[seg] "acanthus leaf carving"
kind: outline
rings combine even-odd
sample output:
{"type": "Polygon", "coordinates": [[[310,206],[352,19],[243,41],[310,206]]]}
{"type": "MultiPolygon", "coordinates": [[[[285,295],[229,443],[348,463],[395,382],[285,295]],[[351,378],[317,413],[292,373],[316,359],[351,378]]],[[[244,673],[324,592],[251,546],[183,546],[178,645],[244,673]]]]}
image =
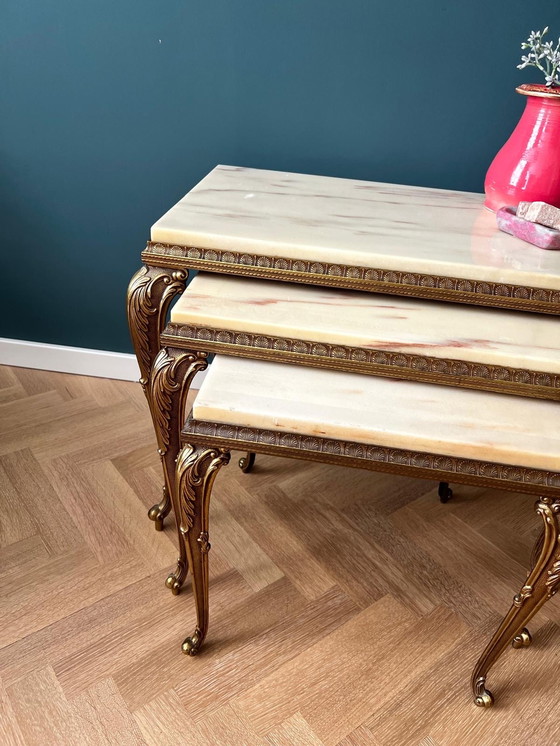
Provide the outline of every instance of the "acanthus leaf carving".
{"type": "Polygon", "coordinates": [[[127,304],[129,327],[131,336],[141,372],[140,382],[146,392],[148,386],[151,368],[160,346],[159,336],[163,328],[169,304],[176,295],[184,291],[189,271],[183,269],[173,270],[142,266],[130,281],[127,294],[127,304]]]}
{"type": "Polygon", "coordinates": [[[159,352],[154,361],[150,383],[150,394],[149,398],[153,416],[160,455],[164,455],[169,447],[171,435],[171,419],[174,414],[181,422],[184,408],[184,402],[194,375],[207,367],[207,353],[178,350],[170,350],[163,348],[159,352]],[[177,402],[174,395],[180,393],[180,401],[177,402]]]}
{"type": "MultiPolygon", "coordinates": [[[[229,462],[231,456],[227,450],[220,448],[208,448],[200,449],[188,443],[180,452],[177,459],[176,475],[176,484],[181,507],[181,531],[186,534],[193,526],[196,513],[196,502],[206,493],[218,470],[229,462]]],[[[209,551],[208,532],[202,531],[198,539],[202,551],[209,551]]]]}

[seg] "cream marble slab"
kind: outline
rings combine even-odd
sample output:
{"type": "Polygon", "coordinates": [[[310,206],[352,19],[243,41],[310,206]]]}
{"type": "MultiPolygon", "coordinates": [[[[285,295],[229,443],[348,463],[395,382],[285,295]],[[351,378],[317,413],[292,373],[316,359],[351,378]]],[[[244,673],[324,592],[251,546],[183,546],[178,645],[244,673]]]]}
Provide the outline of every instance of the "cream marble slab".
{"type": "Polygon", "coordinates": [[[388,296],[360,292],[199,273],[191,282],[171,312],[172,322],[321,342],[512,367],[560,374],[560,322],[554,317],[388,296]]]}
{"type": "Polygon", "coordinates": [[[251,252],[267,256],[277,256],[445,276],[560,290],[560,252],[544,251],[497,230],[495,214],[482,208],[483,195],[470,193],[225,166],[218,166],[158,221],[151,228],[151,241],[205,248],[251,252]]]}
{"type": "Polygon", "coordinates": [[[193,412],[195,419],[366,443],[560,472],[560,423],[557,404],[538,400],[410,382],[222,356],[216,356],[194,403],[193,412]]]}

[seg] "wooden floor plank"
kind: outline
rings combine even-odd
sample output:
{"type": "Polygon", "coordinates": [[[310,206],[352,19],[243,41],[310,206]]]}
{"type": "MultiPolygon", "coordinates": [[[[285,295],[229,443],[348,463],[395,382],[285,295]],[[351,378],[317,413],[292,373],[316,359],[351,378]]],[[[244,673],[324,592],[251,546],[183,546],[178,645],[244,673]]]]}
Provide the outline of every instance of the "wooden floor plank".
{"type": "Polygon", "coordinates": [[[200,736],[196,724],[187,715],[181,703],[174,690],[170,689],[161,693],[160,695],[136,710],[134,715],[144,738],[148,746],[200,746],[200,736]]]}
{"type": "Polygon", "coordinates": [[[19,508],[17,512],[21,515],[28,515],[30,529],[35,533],[40,533],[44,544],[50,554],[60,554],[83,545],[83,539],[60,499],[60,483],[56,482],[56,488],[51,486],[47,474],[30,449],[23,449],[0,456],[0,464],[10,479],[19,501],[19,508]]]}
{"type": "Polygon", "coordinates": [[[8,695],[20,729],[26,744],[43,744],[47,746],[59,746],[59,744],[92,744],[87,727],[66,698],[51,667],[47,667],[33,672],[8,688],[8,695]]]}
{"type": "Polygon", "coordinates": [[[4,685],[0,679],[0,742],[6,746],[25,746],[24,737],[16,719],[16,716],[4,685]]]}

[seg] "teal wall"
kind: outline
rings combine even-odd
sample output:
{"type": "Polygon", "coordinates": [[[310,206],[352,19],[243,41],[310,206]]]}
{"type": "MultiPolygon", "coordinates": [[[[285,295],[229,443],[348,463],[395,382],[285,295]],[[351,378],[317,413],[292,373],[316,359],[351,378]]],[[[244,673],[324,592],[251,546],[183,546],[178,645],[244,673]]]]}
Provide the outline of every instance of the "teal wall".
{"type": "Polygon", "coordinates": [[[559,0],[196,0],[4,0],[0,28],[1,153],[0,182],[4,244],[2,297],[5,303],[0,336],[121,351],[131,351],[124,313],[124,293],[152,223],[217,163],[481,191],[487,165],[518,119],[523,104],[513,86],[532,79],[531,71],[516,71],[520,43],[531,30],[548,24],[560,34],[559,0]]]}

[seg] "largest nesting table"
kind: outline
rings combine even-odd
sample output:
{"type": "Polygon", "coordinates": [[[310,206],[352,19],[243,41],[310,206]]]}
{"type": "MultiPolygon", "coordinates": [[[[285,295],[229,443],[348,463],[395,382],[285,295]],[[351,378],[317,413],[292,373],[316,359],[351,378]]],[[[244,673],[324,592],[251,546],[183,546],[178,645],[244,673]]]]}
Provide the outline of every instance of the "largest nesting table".
{"type": "MultiPolygon", "coordinates": [[[[544,532],[535,550],[529,577],[508,615],[479,660],[472,679],[476,704],[489,705],[494,700],[485,688],[486,672],[508,644],[525,645],[531,640],[523,624],[556,591],[560,570],[557,514],[560,510],[560,470],[556,463],[553,433],[543,435],[546,469],[527,460],[530,449],[506,460],[439,453],[401,440],[399,449],[369,442],[368,447],[334,438],[307,448],[293,425],[290,440],[280,440],[267,428],[255,428],[249,438],[242,422],[184,419],[186,395],[195,373],[206,368],[210,353],[314,368],[415,382],[411,388],[427,384],[435,403],[442,398],[443,384],[465,403],[463,389],[479,389],[477,407],[502,398],[523,418],[525,399],[540,399],[554,430],[552,411],[560,397],[560,371],[555,316],[560,315],[560,255],[532,247],[496,230],[494,216],[483,209],[481,195],[219,166],[153,226],[151,240],[142,254],[143,266],[132,279],[128,295],[129,324],[154,424],[166,482],[162,501],[149,512],[159,528],[173,504],[181,547],[177,568],[166,583],[176,593],[186,577],[190,557],[198,609],[204,624],[185,646],[185,652],[197,652],[207,629],[207,576],[204,571],[207,531],[201,531],[193,553],[185,539],[185,483],[178,471],[180,466],[205,484],[204,470],[212,466],[212,480],[223,453],[240,448],[453,481],[490,486],[538,495],[537,511],[544,521],[544,532]],[[201,448],[218,456],[200,462],[193,473],[191,454],[201,448]],[[184,291],[190,270],[204,271],[184,291]],[[181,298],[167,323],[168,305],[179,294],[181,298]],[[276,311],[260,315],[258,302],[276,311]],[[314,318],[311,309],[320,304],[325,312],[314,318]]],[[[398,415],[401,397],[395,395],[388,403],[398,415]]]]}

